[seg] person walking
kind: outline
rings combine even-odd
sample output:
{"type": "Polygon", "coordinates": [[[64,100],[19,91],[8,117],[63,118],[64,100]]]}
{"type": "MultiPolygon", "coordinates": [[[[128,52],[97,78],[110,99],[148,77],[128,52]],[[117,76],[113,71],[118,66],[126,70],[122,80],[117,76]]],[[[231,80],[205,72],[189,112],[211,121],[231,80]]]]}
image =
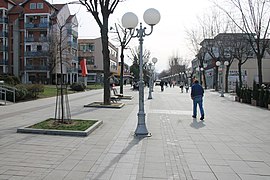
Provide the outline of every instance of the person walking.
{"type": "Polygon", "coordinates": [[[184,83],[182,82],[181,81],[179,86],[181,90],[181,93],[183,93],[184,83]]]}
{"type": "Polygon", "coordinates": [[[162,93],[164,90],[164,81],[162,79],[160,83],[161,89],[162,93]]]}
{"type": "Polygon", "coordinates": [[[197,103],[199,106],[201,116],[200,120],[204,120],[204,115],[203,100],[204,91],[203,87],[199,84],[198,80],[195,80],[194,83],[191,88],[191,97],[193,101],[193,113],[192,117],[195,118],[196,118],[197,114],[197,103]]]}

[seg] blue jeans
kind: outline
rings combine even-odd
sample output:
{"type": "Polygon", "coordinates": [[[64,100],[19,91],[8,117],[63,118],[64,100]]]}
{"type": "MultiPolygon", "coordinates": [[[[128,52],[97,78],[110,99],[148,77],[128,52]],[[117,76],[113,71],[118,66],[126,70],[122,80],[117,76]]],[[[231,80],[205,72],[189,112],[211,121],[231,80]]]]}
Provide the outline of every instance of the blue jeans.
{"type": "Polygon", "coordinates": [[[203,101],[203,97],[199,96],[195,97],[193,99],[193,116],[197,116],[197,103],[199,105],[200,111],[201,116],[204,116],[203,101]]]}

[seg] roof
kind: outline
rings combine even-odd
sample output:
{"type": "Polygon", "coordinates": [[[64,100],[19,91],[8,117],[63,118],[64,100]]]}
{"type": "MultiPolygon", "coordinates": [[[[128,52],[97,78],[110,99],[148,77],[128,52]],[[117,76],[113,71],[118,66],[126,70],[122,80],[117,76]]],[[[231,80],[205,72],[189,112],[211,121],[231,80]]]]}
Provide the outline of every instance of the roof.
{"type": "Polygon", "coordinates": [[[58,10],[62,9],[66,4],[52,4],[52,6],[53,6],[58,10]]]}
{"type": "Polygon", "coordinates": [[[8,2],[15,5],[16,3],[15,2],[11,0],[7,0],[7,2],[8,2]]]}
{"type": "Polygon", "coordinates": [[[10,0],[8,1],[12,1],[17,5],[18,5],[25,2],[26,1],[28,0],[10,0]]]}
{"type": "Polygon", "coordinates": [[[71,15],[67,18],[66,22],[72,22],[72,20],[75,16],[76,15],[71,15]]]}
{"type": "MultiPolygon", "coordinates": [[[[23,6],[29,1],[31,0],[14,0],[17,1],[23,1],[19,4],[22,6],[23,6]]],[[[47,1],[45,0],[41,0],[49,6],[55,8],[54,6],[47,1]]]]}
{"type": "Polygon", "coordinates": [[[14,6],[8,11],[8,14],[18,14],[23,12],[25,10],[18,4],[14,6]]]}

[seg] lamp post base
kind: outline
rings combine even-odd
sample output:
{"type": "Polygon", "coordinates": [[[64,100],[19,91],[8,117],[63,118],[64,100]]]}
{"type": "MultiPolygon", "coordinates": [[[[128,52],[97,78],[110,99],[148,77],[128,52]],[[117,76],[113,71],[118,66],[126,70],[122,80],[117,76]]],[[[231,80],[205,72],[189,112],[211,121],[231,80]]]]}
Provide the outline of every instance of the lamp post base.
{"type": "Polygon", "coordinates": [[[135,136],[149,136],[150,133],[148,132],[145,122],[145,113],[138,113],[138,122],[137,127],[135,131],[135,136]]]}
{"type": "Polygon", "coordinates": [[[142,138],[147,137],[151,137],[152,135],[153,134],[149,133],[145,135],[137,134],[135,134],[133,135],[139,138],[142,137],[142,138]]]}

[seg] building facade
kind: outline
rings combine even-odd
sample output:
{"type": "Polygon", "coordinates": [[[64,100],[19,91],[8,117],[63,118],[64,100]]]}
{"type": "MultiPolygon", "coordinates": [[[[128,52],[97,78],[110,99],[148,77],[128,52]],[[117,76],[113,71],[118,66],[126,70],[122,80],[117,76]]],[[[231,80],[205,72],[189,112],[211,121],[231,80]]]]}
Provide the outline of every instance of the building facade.
{"type": "MultiPolygon", "coordinates": [[[[228,77],[228,91],[234,91],[236,87],[236,81],[239,81],[238,73],[238,65],[239,59],[235,58],[240,50],[246,50],[242,54],[243,57],[248,56],[247,61],[241,65],[241,71],[243,83],[243,86],[248,87],[253,87],[253,81],[258,82],[258,71],[257,60],[255,54],[252,49],[244,34],[238,33],[222,33],[211,39],[206,39],[202,41],[201,46],[206,50],[204,56],[203,63],[202,65],[197,57],[192,62],[192,66],[194,77],[198,78],[202,75],[204,70],[206,78],[205,80],[208,88],[215,88],[215,77],[217,77],[218,81],[217,83],[218,89],[222,88],[222,84],[225,83],[225,78],[226,66],[217,68],[216,63],[217,61],[221,61],[221,64],[228,60],[230,63],[228,77]],[[239,44],[242,40],[243,44],[239,44]]],[[[269,47],[266,52],[262,61],[262,69],[263,83],[270,84],[270,60],[269,47]]]]}
{"type": "Polygon", "coordinates": [[[19,77],[22,83],[57,83],[57,79],[59,75],[60,59],[64,60],[63,67],[63,72],[66,82],[72,83],[77,81],[78,77],[77,69],[78,69],[77,49],[78,27],[72,25],[74,24],[78,24],[75,16],[70,14],[67,4],[59,5],[54,5],[44,0],[4,0],[0,4],[0,24],[1,33],[0,46],[0,74],[10,74],[19,77]],[[59,50],[60,39],[66,40],[61,42],[62,51],[59,50]],[[60,38],[60,27],[62,37],[60,38]]]}
{"type": "MultiPolygon", "coordinates": [[[[79,39],[78,42],[79,47],[78,54],[79,60],[86,59],[86,64],[88,73],[87,78],[87,83],[101,83],[103,82],[104,72],[103,64],[102,43],[101,38],[96,38],[94,39],[79,39]]],[[[116,48],[113,44],[109,42],[109,47],[110,57],[109,62],[110,60],[110,71],[112,75],[117,75],[118,71],[118,48],[116,48]]],[[[84,81],[82,79],[81,73],[81,70],[79,67],[79,77],[80,81],[84,81]]]]}
{"type": "Polygon", "coordinates": [[[1,1],[0,2],[0,74],[3,74],[8,73],[9,69],[8,55],[8,46],[9,48],[8,41],[8,19],[8,11],[16,4],[12,1],[8,0],[3,0],[1,1]]]}

